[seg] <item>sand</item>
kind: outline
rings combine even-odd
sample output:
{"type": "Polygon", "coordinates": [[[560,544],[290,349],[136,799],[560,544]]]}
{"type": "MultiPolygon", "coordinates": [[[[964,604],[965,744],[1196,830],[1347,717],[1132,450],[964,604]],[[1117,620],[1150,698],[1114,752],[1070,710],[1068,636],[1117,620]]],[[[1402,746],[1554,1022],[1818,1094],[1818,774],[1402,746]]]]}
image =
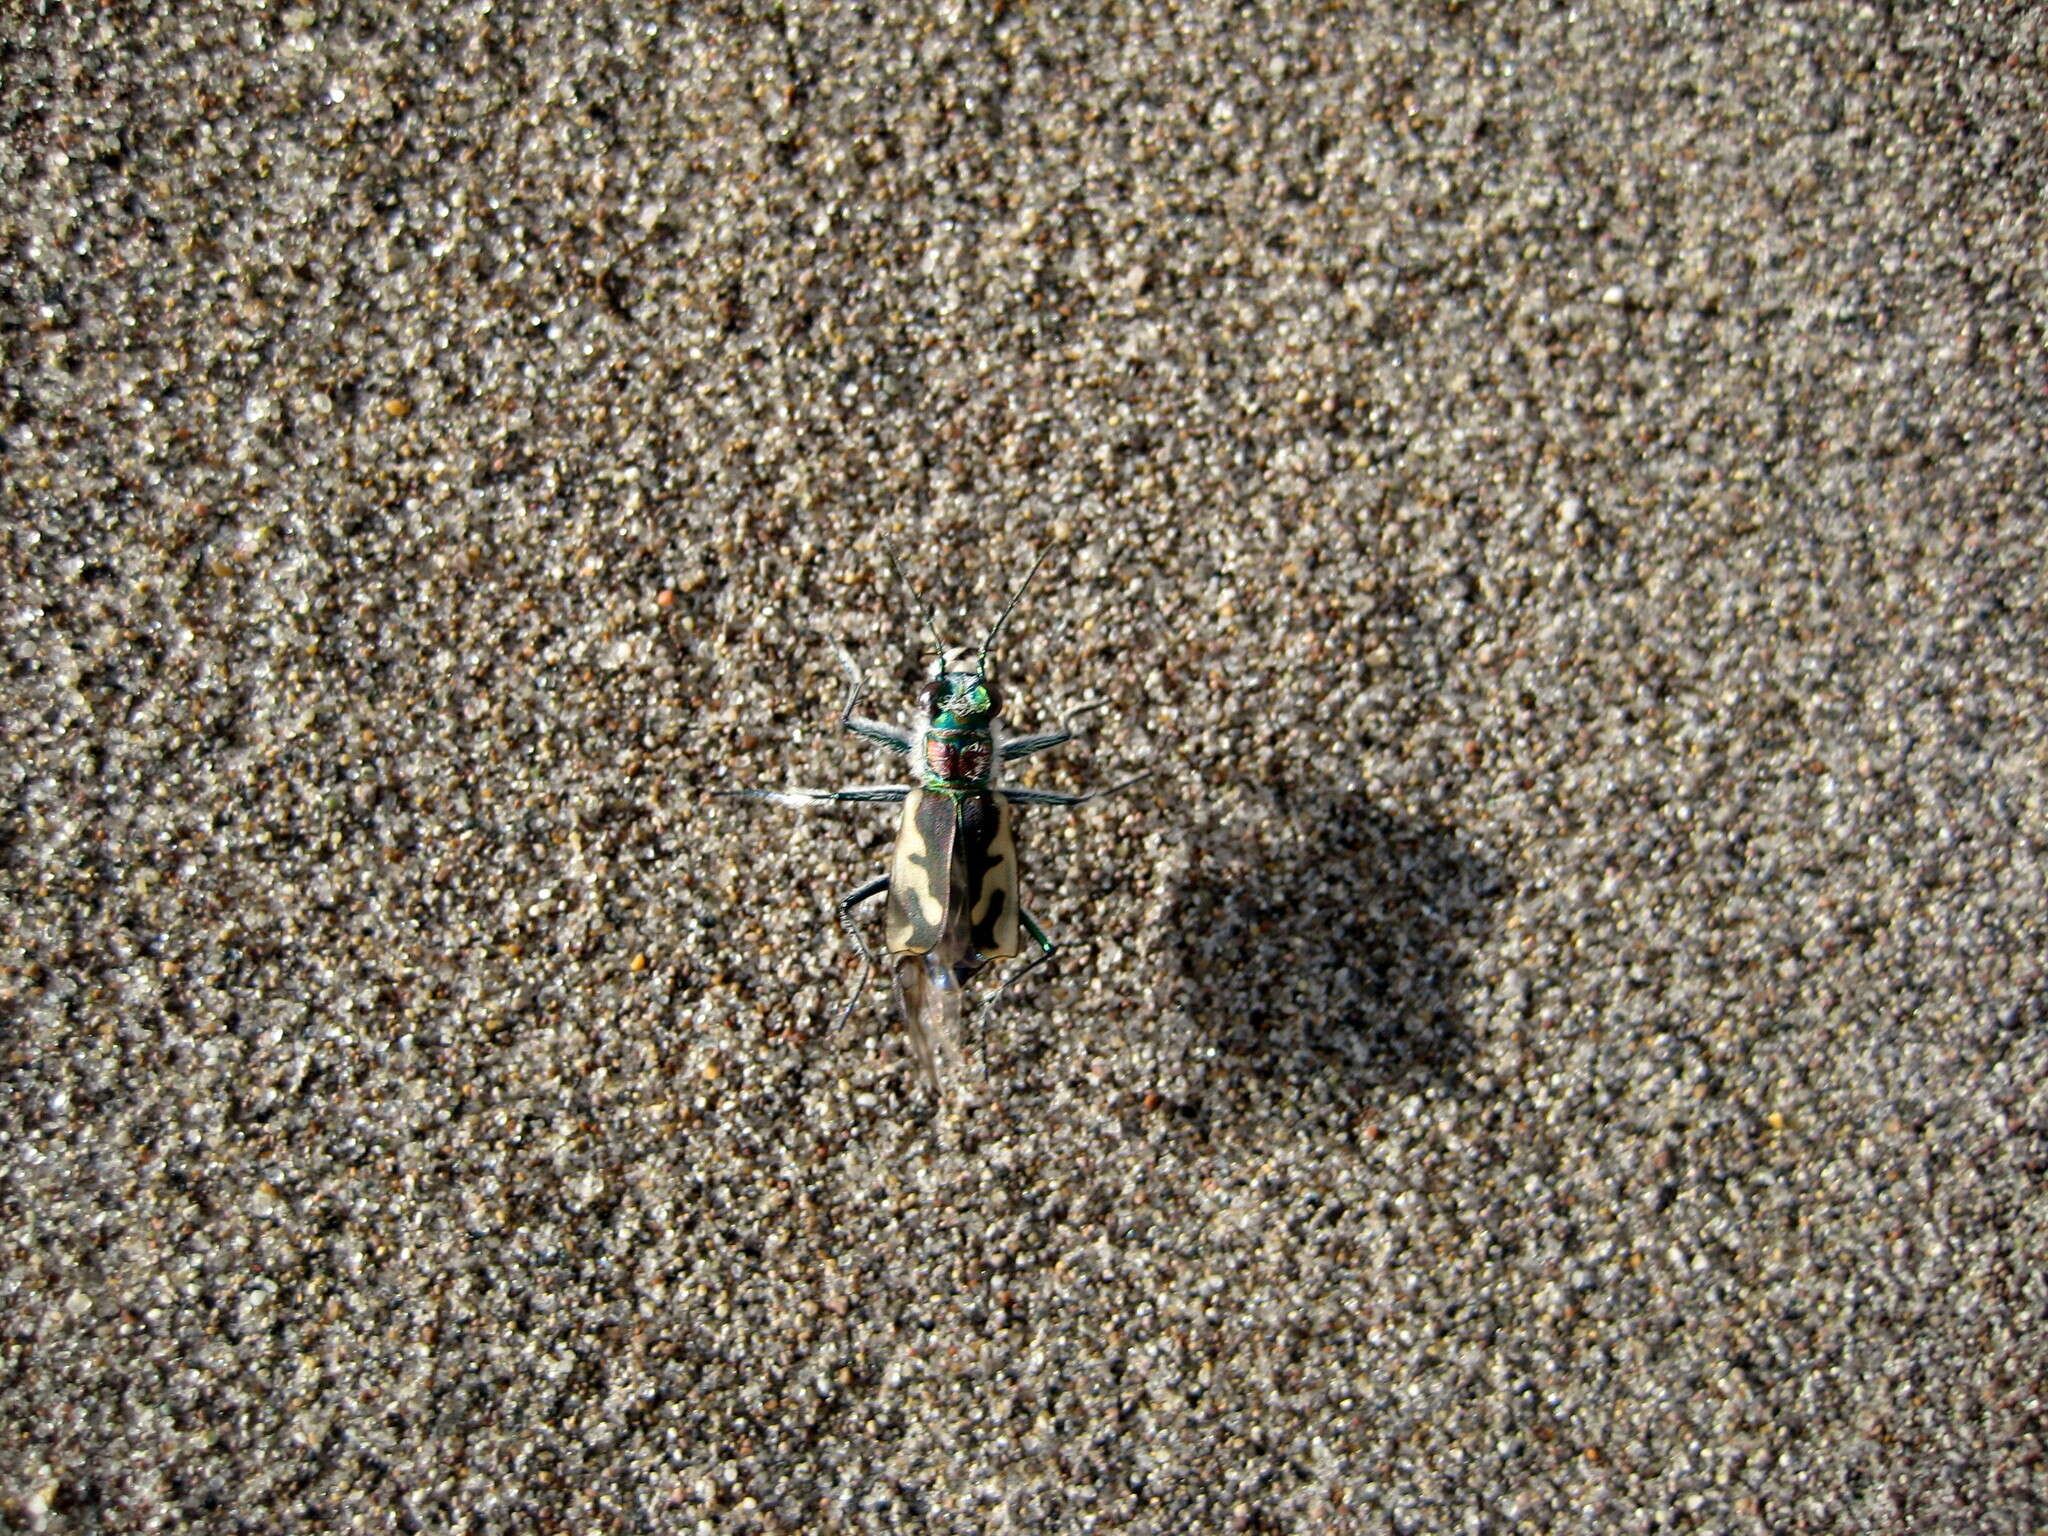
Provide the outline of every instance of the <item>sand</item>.
{"type": "Polygon", "coordinates": [[[2048,1037],[2043,561],[2048,469],[2048,31],[2023,11],[1826,4],[1626,20],[1609,8],[874,7],[457,5],[427,15],[197,2],[156,19],[78,4],[4,23],[0,157],[0,641],[0,1524],[33,1532],[2027,1532],[2046,1525],[2048,1037]],[[714,788],[886,782],[901,764],[838,731],[841,640],[872,680],[869,713],[904,715],[930,645],[889,541],[951,644],[976,644],[1037,554],[1051,551],[993,660],[1019,730],[1099,698],[1082,743],[1020,766],[1040,788],[1156,777],[1099,804],[1021,813],[1025,897],[1065,951],[968,1024],[972,1081],[943,1101],[921,1083],[878,981],[834,1029],[855,966],[831,903],[887,866],[891,812],[713,800],[714,788]]]}

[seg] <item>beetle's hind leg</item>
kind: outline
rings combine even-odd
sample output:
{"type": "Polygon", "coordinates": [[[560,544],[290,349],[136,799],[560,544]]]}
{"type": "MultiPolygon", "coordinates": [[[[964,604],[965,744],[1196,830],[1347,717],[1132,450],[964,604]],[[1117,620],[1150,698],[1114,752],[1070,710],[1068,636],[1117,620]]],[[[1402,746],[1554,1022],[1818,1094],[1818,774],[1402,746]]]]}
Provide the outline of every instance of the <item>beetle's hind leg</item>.
{"type": "Polygon", "coordinates": [[[859,931],[854,920],[854,909],[861,903],[886,892],[889,886],[889,877],[884,875],[862,886],[839,900],[837,904],[838,917],[841,927],[862,957],[863,968],[834,1024],[834,1032],[844,1027],[865,986],[874,973],[877,963],[873,950],[859,931]]]}
{"type": "Polygon", "coordinates": [[[1054,957],[1060,946],[1050,939],[1028,910],[1020,906],[1018,915],[1021,924],[1040,952],[1015,973],[1005,978],[988,999],[992,1007],[1015,983],[1054,957]]]}

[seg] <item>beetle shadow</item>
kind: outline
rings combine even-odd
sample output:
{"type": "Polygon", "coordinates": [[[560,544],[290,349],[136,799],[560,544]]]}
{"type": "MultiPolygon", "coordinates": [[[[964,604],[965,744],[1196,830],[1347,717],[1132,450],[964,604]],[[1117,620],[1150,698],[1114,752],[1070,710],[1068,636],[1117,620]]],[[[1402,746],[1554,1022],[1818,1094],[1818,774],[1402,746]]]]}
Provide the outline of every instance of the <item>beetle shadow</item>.
{"type": "Polygon", "coordinates": [[[1167,926],[1195,1051],[1223,1071],[1260,1077],[1328,1077],[1358,1091],[1436,1078],[1459,1084],[1475,1042],[1465,1016],[1468,972],[1505,890],[1499,870],[1447,828],[1390,814],[1356,791],[1303,792],[1281,785],[1253,795],[1190,843],[1183,873],[1169,893],[1167,926]]]}

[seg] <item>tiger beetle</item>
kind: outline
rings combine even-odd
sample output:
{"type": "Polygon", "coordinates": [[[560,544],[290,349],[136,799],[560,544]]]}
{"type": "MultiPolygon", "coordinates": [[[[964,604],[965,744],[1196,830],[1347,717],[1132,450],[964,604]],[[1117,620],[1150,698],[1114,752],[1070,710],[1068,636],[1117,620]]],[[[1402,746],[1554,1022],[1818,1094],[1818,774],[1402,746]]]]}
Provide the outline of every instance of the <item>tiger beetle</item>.
{"type": "MultiPolygon", "coordinates": [[[[836,903],[841,926],[862,957],[864,968],[834,1027],[844,1025],[878,961],[856,924],[856,907],[886,894],[884,952],[894,961],[894,993],[914,1052],[929,1082],[939,1085],[939,1056],[950,1074],[962,1070],[958,1046],[963,986],[991,962],[1021,957],[1026,936],[1038,953],[997,989],[996,997],[1059,949],[1019,899],[1012,807],[1026,805],[1073,807],[1124,789],[1148,776],[1142,772],[1103,789],[1079,795],[998,786],[1001,766],[1073,740],[1073,729],[1010,737],[1001,725],[1002,697],[989,676],[989,657],[1004,626],[1049,551],[1041,554],[1005,606],[968,670],[969,651],[946,649],[930,606],[919,599],[927,625],[938,642],[938,668],[919,694],[909,729],[855,715],[866,688],[859,669],[843,647],[834,645],[852,683],[839,722],[844,730],[920,766],[917,785],[862,785],[838,789],[730,790],[713,792],[800,807],[833,802],[902,804],[889,872],[850,892],[836,903]]],[[[1066,721],[1097,707],[1099,701],[1076,708],[1066,721]]]]}

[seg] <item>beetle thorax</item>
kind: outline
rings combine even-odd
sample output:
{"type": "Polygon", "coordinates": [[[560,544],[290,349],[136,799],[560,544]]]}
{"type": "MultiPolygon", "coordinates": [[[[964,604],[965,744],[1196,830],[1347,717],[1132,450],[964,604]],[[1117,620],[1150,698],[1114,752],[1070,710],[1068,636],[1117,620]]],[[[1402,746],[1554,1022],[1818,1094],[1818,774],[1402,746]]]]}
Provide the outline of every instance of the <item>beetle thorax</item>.
{"type": "Polygon", "coordinates": [[[924,779],[928,789],[956,792],[986,788],[992,781],[995,762],[994,722],[1001,709],[999,693],[979,672],[943,670],[928,683],[919,698],[923,719],[924,779]]]}
{"type": "Polygon", "coordinates": [[[955,792],[986,788],[991,781],[994,753],[993,738],[986,732],[932,730],[926,733],[924,740],[926,788],[955,792]]]}

